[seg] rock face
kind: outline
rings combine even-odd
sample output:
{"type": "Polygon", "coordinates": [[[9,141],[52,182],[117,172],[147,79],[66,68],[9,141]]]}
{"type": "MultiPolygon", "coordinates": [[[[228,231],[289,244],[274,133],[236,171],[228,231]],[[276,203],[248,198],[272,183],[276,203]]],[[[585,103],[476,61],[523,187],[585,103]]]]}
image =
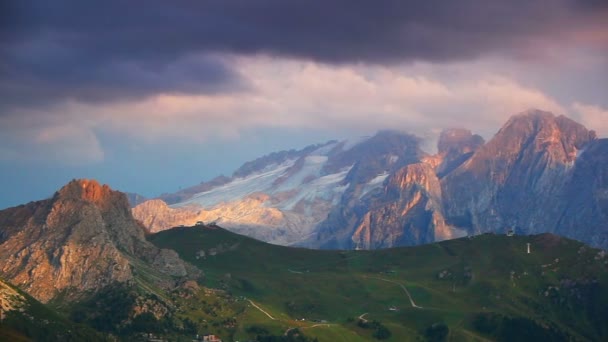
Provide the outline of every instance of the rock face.
{"type": "Polygon", "coordinates": [[[428,163],[417,163],[402,168],[389,178],[382,195],[376,197],[371,201],[370,208],[360,219],[352,238],[356,248],[372,249],[434,242],[451,238],[455,235],[454,230],[446,225],[441,204],[441,189],[439,180],[433,168],[428,163]]]}
{"type": "Polygon", "coordinates": [[[608,139],[600,139],[591,142],[580,154],[575,164],[564,190],[560,195],[560,199],[564,204],[564,208],[557,222],[555,233],[588,242],[592,245],[608,248],[608,139]]]}
{"type": "Polygon", "coordinates": [[[530,111],[511,118],[492,140],[479,149],[471,158],[444,178],[442,184],[446,213],[451,223],[465,228],[471,233],[475,234],[492,231],[502,231],[510,228],[527,233],[554,232],[567,199],[560,198],[571,175],[579,152],[595,139],[595,133],[586,129],[581,125],[563,116],[557,117],[550,113],[539,111],[530,111]]]}
{"type": "Polygon", "coordinates": [[[22,308],[26,303],[26,298],[11,286],[1,279],[0,280],[0,323],[4,318],[8,312],[16,310],[22,310],[22,308]]]}
{"type": "Polygon", "coordinates": [[[50,199],[31,203],[0,211],[0,260],[4,260],[0,266],[1,275],[42,302],[46,302],[61,294],[69,296],[88,291],[95,291],[115,282],[123,283],[133,280],[132,260],[138,260],[157,266],[157,270],[171,276],[182,277],[187,275],[186,266],[173,251],[160,250],[145,240],[143,227],[136,222],[131,215],[128,201],[125,195],[95,181],[85,180],[74,180],[62,188],[50,199]]]}

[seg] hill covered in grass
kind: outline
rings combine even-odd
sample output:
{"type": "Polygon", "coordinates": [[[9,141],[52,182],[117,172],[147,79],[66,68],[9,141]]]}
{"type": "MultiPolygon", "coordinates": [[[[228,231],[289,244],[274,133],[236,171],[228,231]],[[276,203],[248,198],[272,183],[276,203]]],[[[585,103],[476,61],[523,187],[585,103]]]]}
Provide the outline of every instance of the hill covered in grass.
{"type": "Polygon", "coordinates": [[[0,280],[0,341],[106,341],[105,337],[86,325],[77,324],[62,316],[52,309],[46,306],[14,286],[1,279],[0,280]]]}
{"type": "Polygon", "coordinates": [[[235,314],[227,339],[263,338],[265,334],[280,336],[292,331],[322,341],[349,341],[382,339],[398,341],[423,339],[430,340],[537,340],[541,338],[553,340],[600,340],[608,338],[608,259],[604,252],[575,241],[548,234],[529,236],[484,235],[413,247],[366,251],[334,251],[293,248],[272,245],[226,231],[218,227],[173,228],[150,236],[149,240],[158,247],[174,249],[185,260],[200,268],[205,274],[204,286],[220,289],[242,307],[235,314]]]}

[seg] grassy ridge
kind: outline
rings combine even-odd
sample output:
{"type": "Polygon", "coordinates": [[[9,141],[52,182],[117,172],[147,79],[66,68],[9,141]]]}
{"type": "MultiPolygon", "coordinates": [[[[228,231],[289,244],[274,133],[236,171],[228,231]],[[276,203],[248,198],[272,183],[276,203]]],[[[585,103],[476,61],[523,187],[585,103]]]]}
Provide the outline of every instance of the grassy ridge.
{"type": "Polygon", "coordinates": [[[388,340],[398,341],[437,337],[458,340],[490,339],[501,340],[514,337],[510,333],[512,327],[540,334],[585,340],[607,339],[608,311],[606,258],[601,258],[597,251],[577,242],[551,235],[521,236],[484,235],[415,247],[368,251],[324,251],[276,246],[231,233],[220,228],[198,227],[168,230],[151,236],[150,240],[159,247],[175,249],[184,259],[205,271],[205,286],[225,289],[234,296],[242,296],[252,300],[276,319],[272,320],[250,305],[238,318],[234,338],[252,337],[245,330],[254,324],[277,334],[291,327],[299,327],[305,335],[329,341],[338,340],[374,339],[372,330],[359,328],[357,317],[367,312],[366,319],[381,322],[392,333],[388,340]],[[526,253],[526,243],[531,243],[532,253],[526,253]],[[443,336],[442,324],[448,327],[447,336],[443,336]],[[407,292],[417,305],[422,308],[413,307],[407,292]],[[493,325],[493,330],[483,325],[493,325]]]}
{"type": "Polygon", "coordinates": [[[1,286],[13,289],[22,299],[18,308],[4,313],[3,320],[0,321],[0,341],[106,341],[105,337],[86,325],[77,324],[62,316],[52,309],[41,303],[16,287],[0,279],[1,286]]]}

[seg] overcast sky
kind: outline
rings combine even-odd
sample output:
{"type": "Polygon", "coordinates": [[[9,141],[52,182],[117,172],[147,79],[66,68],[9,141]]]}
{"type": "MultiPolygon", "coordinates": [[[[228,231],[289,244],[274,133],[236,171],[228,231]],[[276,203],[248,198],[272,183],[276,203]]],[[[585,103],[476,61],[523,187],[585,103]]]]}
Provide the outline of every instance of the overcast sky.
{"type": "Polygon", "coordinates": [[[322,141],[373,134],[376,130],[388,128],[404,130],[432,140],[443,127],[467,127],[489,139],[511,115],[533,107],[568,116],[608,137],[608,0],[479,0],[445,1],[272,0],[102,1],[17,1],[8,0],[0,6],[0,208],[45,198],[72,178],[95,178],[118,189],[152,196],[190,186],[223,173],[228,175],[243,162],[276,150],[295,148],[322,141]]]}

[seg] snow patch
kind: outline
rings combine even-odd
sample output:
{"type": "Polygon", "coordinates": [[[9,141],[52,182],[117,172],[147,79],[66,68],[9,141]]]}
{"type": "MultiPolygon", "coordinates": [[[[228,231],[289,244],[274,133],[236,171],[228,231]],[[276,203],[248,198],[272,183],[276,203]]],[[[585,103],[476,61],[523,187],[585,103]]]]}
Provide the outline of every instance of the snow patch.
{"type": "Polygon", "coordinates": [[[383,183],[387,178],[389,175],[388,171],[378,175],[367,183],[363,188],[363,189],[359,197],[359,199],[363,198],[364,196],[373,190],[381,187],[383,183]]]}
{"type": "Polygon", "coordinates": [[[316,155],[305,157],[303,165],[299,171],[285,179],[279,186],[278,188],[272,190],[273,193],[293,190],[303,184],[306,180],[312,178],[310,177],[318,178],[323,167],[328,160],[328,156],[321,156],[316,155]]]}
{"type": "MultiPolygon", "coordinates": [[[[282,210],[293,210],[298,203],[303,200],[312,202],[316,200],[323,200],[336,204],[348,185],[341,185],[352,166],[343,169],[336,173],[321,176],[321,171],[328,160],[328,156],[316,155],[304,157],[303,165],[295,173],[290,174],[297,160],[289,160],[279,165],[275,165],[275,169],[269,169],[236,179],[228,183],[195,195],[186,201],[172,205],[172,208],[181,208],[189,206],[197,206],[208,209],[220,205],[239,201],[249,195],[256,193],[263,193],[271,196],[277,194],[290,194],[286,197],[274,203],[270,206],[282,210]],[[277,186],[277,179],[283,179],[277,186]]],[[[275,200],[283,196],[276,196],[275,200]]]]}
{"type": "Polygon", "coordinates": [[[258,192],[263,192],[267,193],[271,190],[276,179],[285,173],[288,169],[294,165],[295,160],[288,160],[272,169],[265,168],[264,171],[252,174],[242,178],[238,178],[228,183],[212,189],[208,191],[196,194],[191,198],[186,201],[172,205],[171,207],[176,208],[194,204],[206,208],[208,208],[220,203],[230,202],[242,199],[248,195],[258,192]]]}
{"type": "Polygon", "coordinates": [[[323,176],[305,184],[301,184],[298,188],[298,193],[289,199],[277,205],[277,208],[284,210],[293,210],[295,206],[302,200],[313,201],[316,199],[321,199],[333,202],[339,198],[346,189],[346,186],[340,186],[340,184],[345,178],[352,166],[335,173],[323,176]]]}

